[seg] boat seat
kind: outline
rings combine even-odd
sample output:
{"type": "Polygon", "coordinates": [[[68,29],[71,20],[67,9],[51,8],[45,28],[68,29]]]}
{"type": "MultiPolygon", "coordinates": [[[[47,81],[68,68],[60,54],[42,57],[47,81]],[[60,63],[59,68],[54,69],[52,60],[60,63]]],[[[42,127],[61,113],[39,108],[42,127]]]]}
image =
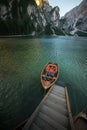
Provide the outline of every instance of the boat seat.
{"type": "Polygon", "coordinates": [[[42,76],[42,79],[46,81],[50,81],[51,83],[55,81],[56,78],[52,77],[54,78],[47,76],[42,76]]]}

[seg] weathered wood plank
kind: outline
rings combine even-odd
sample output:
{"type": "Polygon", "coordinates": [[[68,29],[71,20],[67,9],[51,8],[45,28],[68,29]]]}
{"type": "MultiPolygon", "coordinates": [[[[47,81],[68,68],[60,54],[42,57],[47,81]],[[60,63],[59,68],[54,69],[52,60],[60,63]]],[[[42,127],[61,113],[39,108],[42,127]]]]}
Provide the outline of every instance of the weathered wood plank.
{"type": "Polygon", "coordinates": [[[57,130],[51,126],[44,120],[38,116],[37,116],[34,121],[35,124],[42,130],[57,130]]]}
{"type": "Polygon", "coordinates": [[[50,99],[54,98],[56,100],[60,100],[58,101],[62,102],[66,104],[66,100],[63,98],[55,95],[51,93],[49,95],[49,99],[52,98],[50,99]]]}
{"type": "Polygon", "coordinates": [[[29,130],[42,130],[42,129],[38,127],[35,123],[33,123],[30,128],[29,130]]]}
{"type": "Polygon", "coordinates": [[[46,100],[44,104],[47,106],[48,106],[58,112],[64,114],[62,115],[68,116],[68,112],[66,107],[65,106],[63,107],[62,108],[60,104],[56,104],[53,102],[49,100],[46,100]]]}
{"type": "Polygon", "coordinates": [[[64,93],[64,87],[58,85],[54,85],[54,88],[52,88],[60,91],[63,91],[64,93]]]}
{"type": "Polygon", "coordinates": [[[60,112],[55,111],[49,107],[45,105],[44,104],[40,111],[41,112],[45,115],[46,115],[57,123],[58,123],[63,126],[66,127],[68,126],[68,118],[62,114],[58,113],[60,112]]]}
{"type": "Polygon", "coordinates": [[[48,95],[51,96],[51,95],[57,98],[61,98],[61,99],[65,100],[65,98],[56,94],[52,92],[48,95]]]}
{"type": "Polygon", "coordinates": [[[56,95],[57,96],[61,97],[65,99],[65,94],[63,94],[59,92],[57,92],[53,90],[52,92],[51,90],[51,93],[56,95]]]}
{"type": "MultiPolygon", "coordinates": [[[[56,129],[59,130],[67,130],[67,128],[65,128],[59,124],[54,121],[53,119],[46,115],[40,112],[39,112],[38,116],[42,119],[46,121],[47,123],[45,124],[48,124],[55,129],[52,130],[56,129]]],[[[50,130],[50,129],[49,128],[49,130],[50,130]]]]}
{"type": "Polygon", "coordinates": [[[75,130],[75,127],[74,127],[72,115],[70,106],[68,93],[67,88],[66,86],[65,89],[66,99],[67,109],[69,114],[69,118],[71,129],[71,130],[75,130]]]}
{"type": "Polygon", "coordinates": [[[64,87],[63,89],[57,88],[54,87],[53,90],[59,91],[63,93],[64,93],[64,87]]]}
{"type": "Polygon", "coordinates": [[[59,100],[55,100],[54,98],[50,97],[51,98],[47,98],[47,102],[49,100],[50,101],[55,104],[61,105],[59,106],[62,107],[66,108],[66,103],[62,102],[59,100]]]}
{"type": "Polygon", "coordinates": [[[51,93],[53,92],[58,95],[60,95],[64,97],[65,97],[65,93],[61,93],[60,91],[52,90],[51,93]]]}
{"type": "Polygon", "coordinates": [[[56,89],[52,88],[54,89],[51,91],[56,91],[58,93],[62,93],[60,94],[65,95],[65,91],[63,89],[63,91],[56,89]]]}

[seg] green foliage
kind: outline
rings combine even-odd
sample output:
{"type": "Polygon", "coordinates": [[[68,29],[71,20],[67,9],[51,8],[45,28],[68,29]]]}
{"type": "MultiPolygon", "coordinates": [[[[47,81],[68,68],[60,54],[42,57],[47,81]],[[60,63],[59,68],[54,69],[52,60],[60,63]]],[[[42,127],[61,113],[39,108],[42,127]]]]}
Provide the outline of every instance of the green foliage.
{"type": "Polygon", "coordinates": [[[7,35],[8,33],[9,32],[7,27],[4,21],[0,19],[0,35],[7,35]]]}
{"type": "MultiPolygon", "coordinates": [[[[32,32],[32,30],[35,30],[33,24],[33,23],[29,17],[27,13],[27,7],[29,3],[32,4],[36,3],[35,2],[34,0],[20,0],[18,3],[18,0],[13,0],[12,5],[11,12],[12,18],[9,17],[9,13],[8,11],[8,15],[6,19],[7,20],[4,20],[0,19],[0,35],[9,35],[13,34],[11,35],[18,34],[28,34],[32,32]]],[[[12,0],[3,0],[2,1],[0,0],[0,4],[6,5],[8,8],[9,4],[10,3],[8,2],[12,0]]]]}
{"type": "Polygon", "coordinates": [[[55,34],[58,35],[65,35],[61,29],[57,28],[53,29],[55,30],[55,34]]]}
{"type": "Polygon", "coordinates": [[[78,30],[77,35],[80,36],[87,37],[87,33],[79,31],[78,30]]]}
{"type": "Polygon", "coordinates": [[[11,0],[0,0],[0,4],[4,5],[9,6],[9,1],[11,0]]]}
{"type": "Polygon", "coordinates": [[[63,25],[66,21],[65,17],[64,19],[60,19],[60,21],[63,25]]]}
{"type": "Polygon", "coordinates": [[[50,26],[52,25],[48,24],[45,29],[45,33],[46,35],[50,35],[54,33],[57,35],[65,35],[61,29],[52,27],[50,26]]]}
{"type": "Polygon", "coordinates": [[[49,35],[53,34],[50,24],[48,24],[45,28],[45,34],[49,35]]]}
{"type": "Polygon", "coordinates": [[[16,0],[12,2],[12,11],[11,9],[12,13],[12,17],[15,19],[19,18],[18,17],[18,1],[16,0]]]}
{"type": "Polygon", "coordinates": [[[28,34],[32,32],[32,30],[34,30],[33,22],[32,22],[27,14],[25,15],[24,15],[22,19],[18,20],[14,19],[8,19],[5,21],[0,20],[0,29],[1,27],[0,31],[0,35],[12,35],[17,34],[15,35],[20,34],[28,34]]]}
{"type": "Polygon", "coordinates": [[[31,31],[34,30],[33,22],[31,20],[27,14],[23,17],[22,23],[23,33],[26,34],[33,32],[31,31]]]}
{"type": "MultiPolygon", "coordinates": [[[[33,0],[20,0],[21,5],[27,5],[28,3],[33,4],[36,2],[33,0]]],[[[13,0],[10,0],[0,0],[0,4],[9,5],[9,2],[13,0]]],[[[15,2],[15,1],[18,2],[18,1],[19,0],[14,0],[12,1],[15,2]]]]}

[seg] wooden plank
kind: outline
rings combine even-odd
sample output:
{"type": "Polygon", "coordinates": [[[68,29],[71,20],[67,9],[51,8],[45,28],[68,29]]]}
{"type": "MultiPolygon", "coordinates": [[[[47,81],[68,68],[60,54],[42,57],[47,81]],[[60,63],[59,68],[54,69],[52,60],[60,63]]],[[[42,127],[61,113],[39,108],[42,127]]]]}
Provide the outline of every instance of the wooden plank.
{"type": "Polygon", "coordinates": [[[66,107],[61,107],[61,105],[57,104],[56,104],[53,102],[49,100],[46,100],[44,104],[49,107],[60,113],[61,113],[66,116],[68,116],[68,112],[66,107]]]}
{"type": "Polygon", "coordinates": [[[51,95],[57,98],[61,98],[61,99],[65,100],[65,98],[56,94],[51,92],[49,96],[51,96],[51,95]]]}
{"type": "Polygon", "coordinates": [[[61,93],[61,91],[52,90],[51,93],[54,92],[55,94],[59,94],[63,96],[64,97],[65,97],[65,93],[61,93]]]}
{"type": "Polygon", "coordinates": [[[53,90],[52,92],[51,90],[51,93],[56,95],[57,96],[64,98],[65,98],[65,94],[63,94],[59,92],[57,92],[53,90]]]}
{"type": "Polygon", "coordinates": [[[57,95],[54,93],[50,93],[49,96],[54,96],[54,98],[59,98],[63,100],[65,103],[66,99],[64,97],[57,95]]]}
{"type": "Polygon", "coordinates": [[[56,91],[58,93],[62,93],[60,94],[65,95],[64,89],[63,91],[57,89],[53,89],[52,91],[56,91]]]}
{"type": "Polygon", "coordinates": [[[38,127],[35,123],[33,123],[30,128],[29,130],[42,130],[42,129],[38,127]]]}
{"type": "Polygon", "coordinates": [[[50,94],[48,98],[50,99],[54,98],[55,101],[58,100],[61,102],[66,104],[66,100],[63,98],[55,95],[51,93],[50,94]]]}
{"type": "MultiPolygon", "coordinates": [[[[67,128],[65,128],[59,124],[57,123],[51,118],[44,114],[40,112],[39,111],[39,115],[38,116],[42,119],[48,123],[45,124],[48,124],[55,129],[52,130],[56,129],[59,130],[67,130],[67,128]]],[[[48,130],[50,130],[49,128],[48,130]]]]}
{"type": "Polygon", "coordinates": [[[40,110],[40,112],[41,112],[45,115],[52,119],[53,120],[57,123],[58,123],[63,126],[66,127],[68,126],[68,118],[62,114],[61,114],[58,112],[57,112],[49,107],[44,105],[40,110]]]}
{"type": "Polygon", "coordinates": [[[54,85],[54,88],[52,88],[60,91],[64,91],[64,87],[62,87],[58,85],[54,85]]]}
{"type": "Polygon", "coordinates": [[[71,130],[75,130],[74,123],[73,125],[73,120],[71,110],[69,100],[67,87],[65,87],[66,100],[68,112],[69,114],[69,118],[70,122],[71,130]]]}
{"type": "Polygon", "coordinates": [[[58,88],[53,88],[53,90],[57,91],[58,93],[58,91],[62,93],[64,93],[64,89],[62,90],[61,90],[58,88]]]}
{"type": "Polygon", "coordinates": [[[34,121],[35,124],[42,130],[57,130],[55,129],[51,126],[44,120],[38,116],[37,116],[34,121]]]}
{"type": "Polygon", "coordinates": [[[57,88],[64,89],[64,87],[56,84],[54,86],[57,88]]]}
{"type": "Polygon", "coordinates": [[[49,100],[50,101],[55,104],[61,105],[59,106],[65,108],[66,108],[66,103],[62,102],[59,100],[55,100],[55,99],[51,97],[46,100],[48,101],[49,100]]]}

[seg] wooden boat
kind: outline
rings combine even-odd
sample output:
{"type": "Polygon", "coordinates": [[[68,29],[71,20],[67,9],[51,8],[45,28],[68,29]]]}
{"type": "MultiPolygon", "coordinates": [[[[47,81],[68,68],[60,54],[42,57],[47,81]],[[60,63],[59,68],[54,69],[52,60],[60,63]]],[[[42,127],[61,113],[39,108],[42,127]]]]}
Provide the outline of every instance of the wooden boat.
{"type": "Polygon", "coordinates": [[[82,112],[80,112],[75,118],[74,116],[74,120],[75,130],[87,130],[87,117],[86,113],[82,112]]]}
{"type": "Polygon", "coordinates": [[[41,82],[44,89],[47,89],[54,85],[58,78],[59,73],[59,69],[58,64],[49,62],[50,63],[47,63],[41,73],[41,82]]]}

